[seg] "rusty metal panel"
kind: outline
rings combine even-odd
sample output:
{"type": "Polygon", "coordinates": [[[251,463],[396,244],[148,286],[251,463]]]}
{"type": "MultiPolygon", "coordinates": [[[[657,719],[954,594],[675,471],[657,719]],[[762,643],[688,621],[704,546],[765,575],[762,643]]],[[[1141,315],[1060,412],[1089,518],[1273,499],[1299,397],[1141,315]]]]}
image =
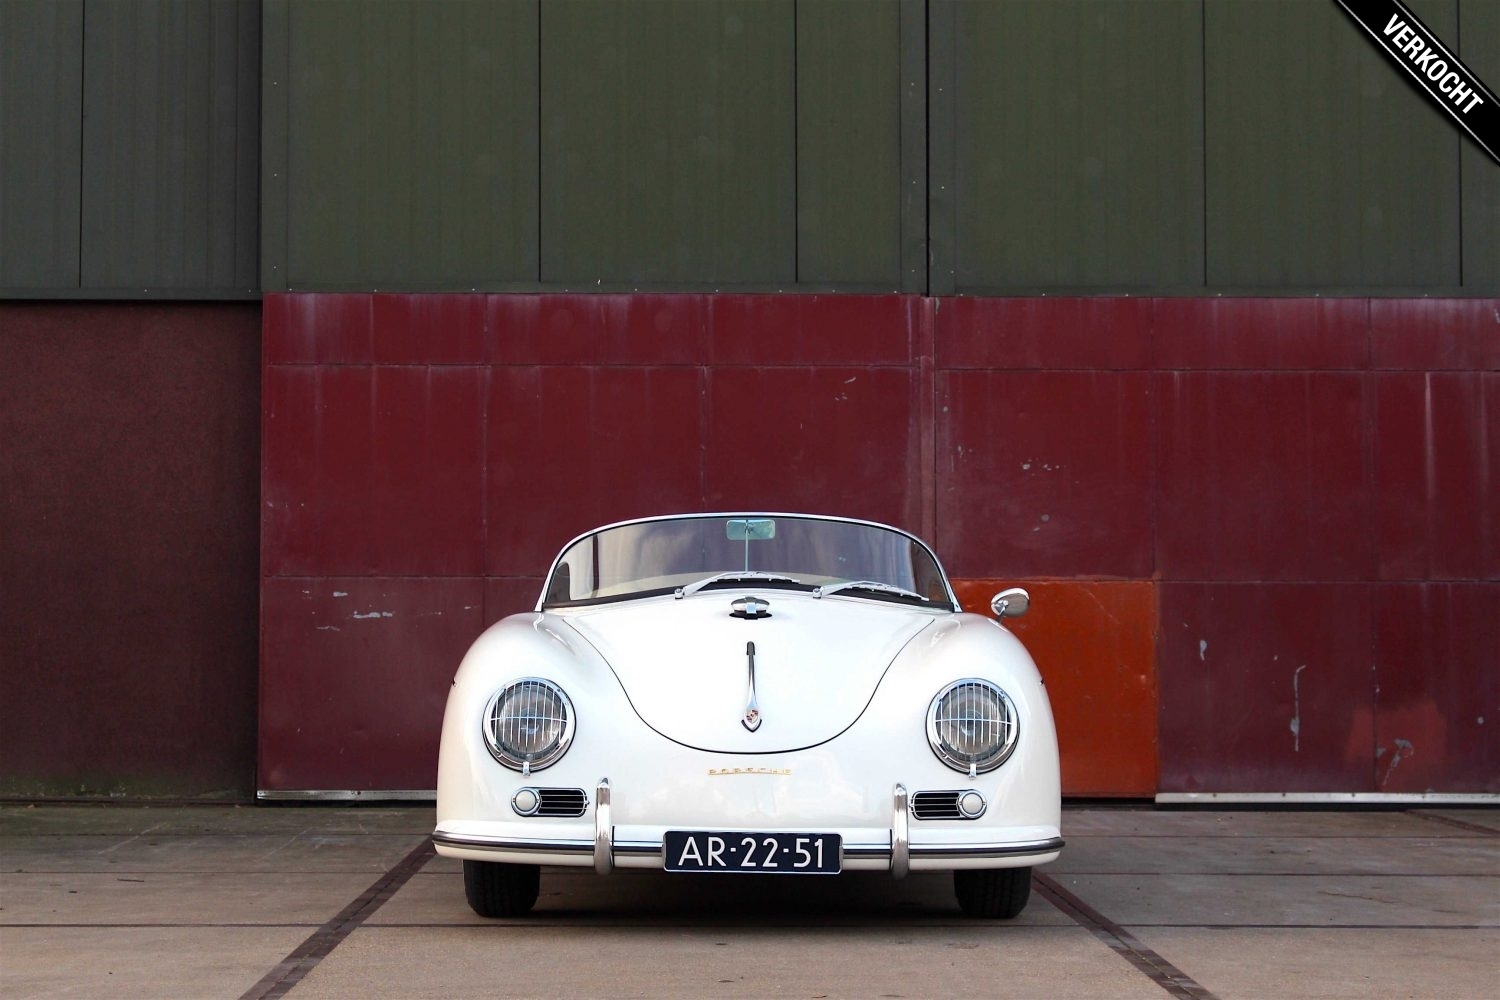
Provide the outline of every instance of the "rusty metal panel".
{"type": "Polygon", "coordinates": [[[0,290],[77,289],[79,282],[79,243],[83,50],[83,0],[10,0],[0,4],[0,290]]]}
{"type": "Polygon", "coordinates": [[[259,309],[251,304],[0,304],[0,710],[0,796],[73,795],[243,798],[250,793],[254,770],[259,382],[259,309]]]}
{"type": "MultiPolygon", "coordinates": [[[[491,576],[484,579],[484,622],[488,625],[510,615],[534,610],[541,592],[544,580],[542,576],[491,576]]],[[[563,543],[559,542],[559,550],[563,543]]]]}
{"type": "Polygon", "coordinates": [[[1372,303],[1365,299],[1259,299],[1214,298],[1157,299],[1154,304],[1153,339],[1156,365],[1163,369],[1325,370],[1364,369],[1369,363],[1368,317],[1372,303]]]}
{"type": "Polygon", "coordinates": [[[81,284],[88,289],[121,290],[131,294],[191,291],[255,295],[258,289],[256,176],[259,159],[259,81],[254,69],[259,57],[259,5],[249,0],[157,0],[151,3],[89,3],[84,32],[84,107],[82,149],[81,284]]]}
{"type": "Polygon", "coordinates": [[[1371,349],[1371,364],[1374,369],[1435,370],[1500,370],[1500,299],[1423,299],[1375,299],[1369,301],[1371,349]]]}
{"type": "Polygon", "coordinates": [[[1158,784],[1156,638],[1157,626],[1156,585],[1149,581],[1036,581],[1007,578],[991,580],[954,580],[955,590],[966,611],[988,615],[991,597],[1006,587],[1023,584],[1032,596],[1031,611],[1023,618],[1006,620],[1006,626],[1024,642],[1042,674],[1056,722],[1064,796],[1148,797],[1156,793],[1158,784]]]}
{"type": "MultiPolygon", "coordinates": [[[[1483,377],[1483,409],[1487,428],[1493,426],[1496,414],[1500,414],[1500,372],[1486,372],[1483,377]]],[[[1486,431],[1488,453],[1481,453],[1480,460],[1491,477],[1488,488],[1492,496],[1495,488],[1493,481],[1495,470],[1500,470],[1500,434],[1486,431]]],[[[1496,530],[1495,520],[1491,519],[1488,523],[1489,536],[1485,556],[1485,565],[1492,567],[1500,564],[1500,531],[1496,530]]],[[[1492,580],[1500,580],[1500,574],[1491,573],[1488,577],[1492,580]]]]}
{"type": "Polygon", "coordinates": [[[1376,791],[1373,769],[1375,677],[1371,662],[1372,600],[1375,588],[1365,583],[1167,582],[1160,585],[1161,630],[1158,648],[1160,786],[1166,792],[1376,791]]]}
{"type": "Polygon", "coordinates": [[[267,295],[264,301],[264,356],[266,364],[371,364],[374,358],[373,317],[373,297],[365,294],[304,294],[300,295],[267,295]]]}
{"type": "Polygon", "coordinates": [[[1375,558],[1364,443],[1368,409],[1364,376],[1356,372],[1261,372],[1159,372],[1155,377],[1159,474],[1156,572],[1164,579],[1213,580],[1367,580],[1373,578],[1375,558]]]}
{"type": "Polygon", "coordinates": [[[486,574],[498,576],[542,576],[563,544],[577,534],[609,521],[700,508],[703,381],[698,368],[681,366],[516,365],[495,368],[491,374],[486,420],[486,574]]]}
{"type": "Polygon", "coordinates": [[[486,359],[485,319],[486,297],[479,295],[437,294],[396,295],[381,294],[373,297],[371,313],[372,356],[376,364],[478,364],[486,359]]]}
{"type": "Polygon", "coordinates": [[[949,571],[961,576],[991,578],[1001,575],[1147,577],[1151,575],[1155,479],[1152,451],[1150,373],[956,371],[937,374],[937,544],[951,562],[949,571]]]}
{"type": "MultiPolygon", "coordinates": [[[[1500,547],[1491,522],[1491,468],[1500,468],[1500,435],[1484,433],[1500,406],[1500,375],[1489,370],[1493,301],[1039,299],[938,301],[895,296],[656,295],[269,296],[266,306],[266,498],[294,513],[266,512],[266,583],[421,571],[437,581],[477,581],[482,621],[533,606],[542,573],[566,538],[608,520],[643,514],[742,506],[801,507],[886,520],[923,530],[976,600],[1020,576],[1057,612],[1018,623],[1044,664],[1079,664],[1077,676],[1048,678],[1063,735],[1069,794],[1149,795],[1159,756],[1161,791],[1369,791],[1475,787],[1490,752],[1476,727],[1455,714],[1494,695],[1480,678],[1491,662],[1500,547]],[[367,502],[378,508],[370,525],[350,526],[329,515],[367,502]],[[427,460],[444,467],[443,504],[429,496],[427,460]],[[1478,762],[1453,749],[1478,734],[1478,762]]],[[[306,607],[289,598],[267,606],[267,635],[300,636],[306,607]]],[[[418,640],[391,632],[362,655],[418,655],[418,640]]],[[[350,651],[330,646],[339,677],[357,664],[350,651]]]]}
{"type": "Polygon", "coordinates": [[[906,367],[714,367],[707,374],[702,464],[704,504],[710,509],[761,509],[827,512],[891,523],[914,530],[920,527],[917,374],[906,367]]]}
{"type": "Polygon", "coordinates": [[[263,539],[265,572],[272,576],[392,575],[480,575],[483,565],[484,370],[466,366],[269,366],[264,376],[264,432],[263,539]]]}
{"type": "Polygon", "coordinates": [[[490,295],[485,309],[489,359],[502,364],[659,365],[701,363],[706,355],[705,343],[710,319],[710,300],[706,296],[641,294],[633,295],[490,295]]]}
{"type": "Polygon", "coordinates": [[[436,787],[438,740],[446,694],[463,652],[484,627],[485,584],[478,578],[457,576],[397,579],[373,577],[270,578],[264,581],[257,788],[263,791],[313,790],[430,790],[436,787]]]}
{"type": "Polygon", "coordinates": [[[1496,435],[1497,415],[1486,406],[1484,381],[1500,382],[1500,376],[1475,372],[1382,373],[1371,377],[1374,416],[1371,431],[1375,539],[1379,557],[1379,579],[1391,580],[1500,579],[1500,483],[1485,453],[1488,438],[1496,435]]]}
{"type": "Polygon", "coordinates": [[[913,296],[803,295],[720,295],[707,298],[712,319],[709,358],[711,364],[812,365],[866,365],[905,366],[913,361],[923,301],[913,296]]]}
{"type": "Polygon", "coordinates": [[[1423,792],[1436,789],[1457,792],[1500,792],[1500,672],[1500,583],[1472,584],[1428,581],[1378,586],[1374,594],[1376,699],[1374,781],[1381,792],[1423,792]]]}
{"type": "Polygon", "coordinates": [[[980,298],[960,297],[940,300],[936,316],[936,360],[941,368],[980,369],[1146,369],[1152,366],[1153,313],[1163,302],[1147,298],[1075,297],[980,298]]]}

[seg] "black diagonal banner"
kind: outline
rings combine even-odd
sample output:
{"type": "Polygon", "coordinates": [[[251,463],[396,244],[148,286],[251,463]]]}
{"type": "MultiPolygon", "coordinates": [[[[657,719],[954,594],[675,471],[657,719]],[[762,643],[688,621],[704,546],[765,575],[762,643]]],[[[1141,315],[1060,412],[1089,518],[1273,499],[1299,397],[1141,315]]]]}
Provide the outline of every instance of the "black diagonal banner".
{"type": "Polygon", "coordinates": [[[1493,92],[1470,70],[1399,0],[1335,0],[1369,35],[1390,60],[1413,78],[1430,99],[1447,112],[1496,162],[1500,164],[1500,103],[1493,92]]]}

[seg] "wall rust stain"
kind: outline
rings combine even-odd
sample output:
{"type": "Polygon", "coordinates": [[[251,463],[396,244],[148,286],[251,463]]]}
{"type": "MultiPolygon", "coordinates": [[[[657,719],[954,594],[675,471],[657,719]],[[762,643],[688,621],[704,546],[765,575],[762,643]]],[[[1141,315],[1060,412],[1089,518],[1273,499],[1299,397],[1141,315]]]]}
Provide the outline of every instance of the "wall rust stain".
{"type": "Polygon", "coordinates": [[[1155,650],[1157,607],[1155,584],[1149,581],[1063,581],[955,580],[955,589],[965,610],[987,614],[991,597],[1006,586],[1023,585],[1032,595],[1031,611],[1023,618],[1007,620],[1007,626],[1026,644],[1045,680],[1057,724],[1064,794],[1075,796],[1147,797],[1157,792],[1157,690],[1155,650]]]}

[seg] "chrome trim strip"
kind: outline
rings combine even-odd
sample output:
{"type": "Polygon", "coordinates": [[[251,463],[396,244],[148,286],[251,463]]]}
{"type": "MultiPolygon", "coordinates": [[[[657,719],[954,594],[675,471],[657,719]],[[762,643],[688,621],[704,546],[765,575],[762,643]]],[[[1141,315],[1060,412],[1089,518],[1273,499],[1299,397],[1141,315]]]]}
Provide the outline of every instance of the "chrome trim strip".
{"type": "Polygon", "coordinates": [[[663,850],[663,845],[660,841],[655,843],[647,842],[615,842],[613,850],[616,856],[641,856],[660,855],[663,850]]]}
{"type": "Polygon", "coordinates": [[[1062,837],[1056,837],[1049,840],[1027,844],[977,844],[946,846],[913,846],[910,850],[913,858],[966,858],[970,859],[1007,858],[1045,854],[1061,850],[1066,845],[1062,837]]]}
{"type": "Polygon", "coordinates": [[[891,861],[890,870],[892,877],[896,879],[904,878],[910,871],[908,795],[904,785],[897,783],[894,788],[893,815],[890,856],[891,861]]]}
{"type": "Polygon", "coordinates": [[[613,828],[611,818],[611,800],[610,783],[607,778],[601,778],[596,788],[595,803],[595,834],[593,846],[594,864],[595,871],[601,875],[608,875],[613,870],[613,828]]]}
{"type": "Polygon", "coordinates": [[[593,844],[587,841],[530,841],[508,838],[450,834],[436,831],[430,836],[434,844],[469,849],[493,851],[499,853],[549,853],[571,856],[587,856],[592,852],[593,844]]]}
{"type": "MultiPolygon", "coordinates": [[[[597,844],[589,841],[530,841],[508,838],[449,834],[437,831],[430,836],[435,844],[474,850],[492,851],[496,853],[546,853],[574,857],[596,855],[597,844]]],[[[1019,844],[979,844],[948,846],[907,845],[908,859],[990,859],[1011,858],[1052,853],[1062,849],[1065,843],[1061,837],[1044,841],[1019,844]]],[[[633,841],[614,845],[610,853],[612,870],[612,855],[643,856],[659,855],[663,848],[661,842],[633,841]]],[[[885,845],[845,845],[842,852],[845,859],[875,860],[891,858],[893,852],[885,845]]],[[[898,865],[893,859],[892,869],[893,875],[898,865]]]]}
{"type": "Polygon", "coordinates": [[[845,859],[888,859],[890,855],[890,849],[888,845],[850,845],[846,843],[843,847],[842,852],[845,859]]]}

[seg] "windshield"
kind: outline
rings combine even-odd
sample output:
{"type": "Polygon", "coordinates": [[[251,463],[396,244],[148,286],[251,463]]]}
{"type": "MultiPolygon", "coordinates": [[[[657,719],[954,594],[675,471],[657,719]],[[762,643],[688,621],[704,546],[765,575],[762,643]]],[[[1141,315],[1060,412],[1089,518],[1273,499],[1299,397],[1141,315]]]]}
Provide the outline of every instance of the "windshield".
{"type": "Polygon", "coordinates": [[[837,588],[838,596],[893,601],[914,606],[952,608],[951,595],[933,555],[922,543],[896,530],[874,524],[781,515],[712,515],[634,522],[602,529],[575,541],[559,556],[544,592],[543,607],[577,605],[683,591],[753,585],[757,588],[833,592],[838,584],[872,584],[837,588]]]}

